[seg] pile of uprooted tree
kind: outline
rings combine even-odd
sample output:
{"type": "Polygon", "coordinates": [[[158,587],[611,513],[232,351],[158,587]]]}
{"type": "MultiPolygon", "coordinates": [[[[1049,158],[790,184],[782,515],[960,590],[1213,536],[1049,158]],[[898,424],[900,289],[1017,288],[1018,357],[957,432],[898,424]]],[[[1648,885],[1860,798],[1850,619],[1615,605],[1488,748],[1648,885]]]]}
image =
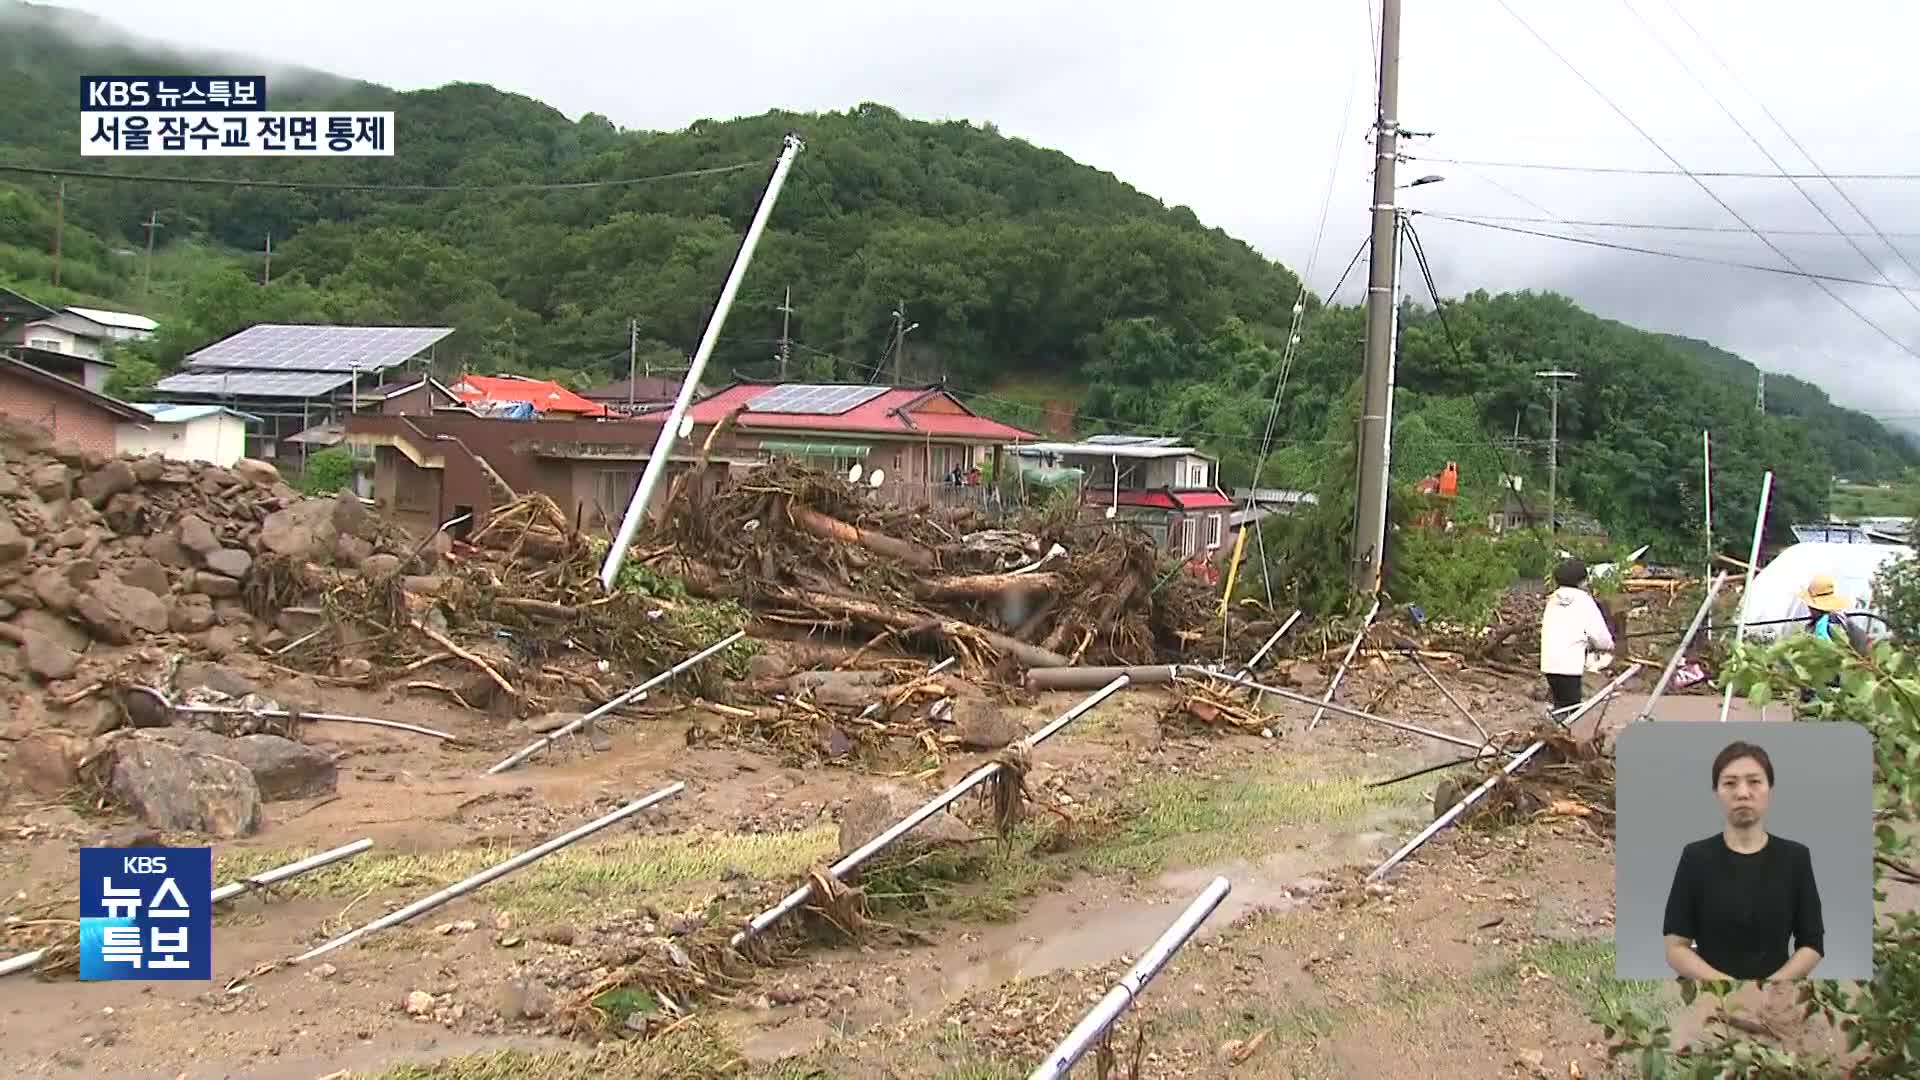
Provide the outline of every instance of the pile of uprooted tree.
{"type": "Polygon", "coordinates": [[[1071,513],[1023,520],[1022,528],[967,531],[962,519],[880,505],[865,487],[787,462],[756,467],[713,494],[673,486],[657,523],[632,556],[638,562],[681,579],[692,595],[741,601],[768,623],[884,636],[982,668],[1008,663],[1030,668],[1081,664],[1145,664],[1183,657],[1217,618],[1217,598],[1209,586],[1158,554],[1150,537],[1136,528],[1075,521],[1071,513]]]}

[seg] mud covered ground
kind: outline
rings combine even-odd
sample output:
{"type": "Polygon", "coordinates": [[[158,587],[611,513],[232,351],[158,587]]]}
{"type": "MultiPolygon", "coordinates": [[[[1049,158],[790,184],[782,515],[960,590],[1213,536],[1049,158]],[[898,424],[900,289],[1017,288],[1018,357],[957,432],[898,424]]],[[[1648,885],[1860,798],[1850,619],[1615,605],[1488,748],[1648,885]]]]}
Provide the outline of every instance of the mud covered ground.
{"type": "MultiPolygon", "coordinates": [[[[1679,1008],[1662,987],[1613,980],[1611,850],[1582,820],[1555,817],[1498,832],[1448,830],[1372,891],[1352,883],[1428,821],[1432,776],[1385,788],[1368,783],[1456,755],[1456,749],[1331,715],[1309,732],[1310,709],[1270,702],[1271,738],[1164,722],[1169,697],[1153,688],[1122,691],[1037,751],[1029,783],[1040,805],[1007,846],[985,838],[865,882],[878,926],[854,942],[820,935],[671,1021],[654,1001],[599,1001],[609,1034],[583,1038],[568,1005],[648,941],[755,909],[837,854],[839,813],[877,778],[932,795],[983,759],[954,756],[936,766],[905,750],[890,770],[810,764],[723,730],[729,717],[698,702],[661,703],[608,727],[602,750],[576,739],[499,777],[483,770],[532,737],[526,727],[412,697],[295,685],[286,689],[335,711],[406,720],[465,736],[465,747],[342,725],[306,731],[340,753],[337,796],[271,804],[259,835],[215,846],[217,883],[365,836],[376,846],[358,858],[231,904],[217,919],[213,984],[89,984],[24,976],[0,979],[0,1063],[11,1075],[198,1078],[664,1076],[1022,1078],[1214,875],[1233,881],[1230,897],[1116,1029],[1115,1050],[1143,1055],[1140,1076],[1612,1076],[1591,1012],[1612,998],[1679,1008]],[[686,793],[436,911],[308,963],[243,977],[677,779],[686,793]],[[1065,818],[1079,823],[1074,844],[1041,842],[1065,818]],[[622,1039],[622,1012],[652,1037],[622,1039]]],[[[16,800],[0,832],[0,910],[17,920],[72,918],[78,846],[122,840],[130,824],[83,803],[16,800]]],[[[1474,729],[1418,680],[1379,664],[1348,677],[1339,699],[1465,737],[1474,729]]],[[[1532,727],[1543,707],[1530,686],[1483,673],[1441,672],[1490,730],[1532,727]]],[[[1081,694],[1042,694],[1017,713],[1029,732],[1072,705],[1081,694]]],[[[1598,722],[1618,727],[1639,705],[1623,698],[1598,722]]]]}

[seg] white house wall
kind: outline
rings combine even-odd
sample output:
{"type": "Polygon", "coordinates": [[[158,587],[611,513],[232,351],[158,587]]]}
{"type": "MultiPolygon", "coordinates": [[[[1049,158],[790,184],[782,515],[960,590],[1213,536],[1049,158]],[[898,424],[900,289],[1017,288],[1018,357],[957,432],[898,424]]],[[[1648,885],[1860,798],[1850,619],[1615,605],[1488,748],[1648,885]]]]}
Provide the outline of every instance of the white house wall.
{"type": "Polygon", "coordinates": [[[216,414],[181,423],[151,423],[144,427],[125,423],[118,428],[117,449],[122,453],[141,455],[157,454],[170,459],[207,462],[224,468],[245,455],[246,422],[237,417],[225,414],[216,414]]]}
{"type": "Polygon", "coordinates": [[[28,324],[15,332],[16,344],[46,349],[69,355],[91,359],[100,359],[103,354],[100,340],[86,337],[65,328],[43,321],[28,324]]]}

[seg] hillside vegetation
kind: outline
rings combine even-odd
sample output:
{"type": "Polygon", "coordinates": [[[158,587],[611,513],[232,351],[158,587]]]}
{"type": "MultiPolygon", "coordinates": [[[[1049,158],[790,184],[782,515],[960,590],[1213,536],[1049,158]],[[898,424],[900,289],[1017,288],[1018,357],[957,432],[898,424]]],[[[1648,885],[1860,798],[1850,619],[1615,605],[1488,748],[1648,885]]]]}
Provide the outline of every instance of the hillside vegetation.
{"type": "MultiPolygon", "coordinates": [[[[501,185],[597,179],[603,186],[547,191],[282,190],[67,178],[63,292],[50,289],[53,178],[0,174],[0,282],[52,300],[110,302],[160,316],[164,329],[122,373],[120,388],[134,390],[199,345],[257,320],[451,324],[458,332],[438,353],[450,367],[546,374],[585,384],[625,374],[628,318],[639,319],[643,364],[669,370],[692,351],[787,131],[807,140],[732,312],[709,376],[771,375],[783,292],[793,290],[796,378],[866,379],[882,369],[896,306],[917,324],[903,365],[907,380],[943,379],[984,412],[1039,428],[1042,394],[1019,386],[1078,387],[1078,432],[1136,428],[1184,435],[1222,456],[1228,485],[1251,478],[1301,284],[1289,269],[1112,176],[979,124],[914,122],[877,103],[828,114],[771,113],[664,132],[622,131],[598,114],[572,120],[535,100],[468,83],[408,94],[313,73],[269,74],[270,105],[395,109],[397,157],[385,160],[148,159],[108,162],[77,156],[79,74],[209,71],[209,63],[126,40],[80,15],[0,1],[0,80],[14,93],[0,116],[0,163],[192,177],[250,177],[315,184],[501,185]],[[151,288],[145,282],[143,220],[160,210],[151,288]],[[261,247],[273,236],[272,285],[260,287],[261,247]]],[[[1898,437],[1798,380],[1769,380],[1770,414],[1755,414],[1750,365],[1713,347],[1604,321],[1556,294],[1471,294],[1436,311],[1410,303],[1403,314],[1394,473],[1407,482],[1453,459],[1463,466],[1463,514],[1493,505],[1503,471],[1517,467],[1537,508],[1544,490],[1544,449],[1496,449],[1491,433],[1545,441],[1547,397],[1532,372],[1548,365],[1582,373],[1561,400],[1561,493],[1623,535],[1661,543],[1690,561],[1701,548],[1700,429],[1713,429],[1718,535],[1744,537],[1762,469],[1776,470],[1775,523],[1824,514],[1832,472],[1873,483],[1920,461],[1898,437]]],[[[1360,372],[1361,313],[1308,298],[1302,340],[1287,376],[1263,486],[1311,484],[1351,443],[1328,426],[1360,372]]]]}

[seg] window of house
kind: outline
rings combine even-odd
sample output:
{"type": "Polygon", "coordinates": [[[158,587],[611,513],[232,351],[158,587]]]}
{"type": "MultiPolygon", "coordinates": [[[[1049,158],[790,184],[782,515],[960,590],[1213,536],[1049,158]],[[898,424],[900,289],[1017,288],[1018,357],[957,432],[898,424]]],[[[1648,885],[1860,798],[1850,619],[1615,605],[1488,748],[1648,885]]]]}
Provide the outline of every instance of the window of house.
{"type": "Polygon", "coordinates": [[[1216,549],[1221,546],[1223,538],[1223,516],[1218,514],[1207,515],[1206,524],[1207,547],[1216,549]]]}
{"type": "Polygon", "coordinates": [[[616,520],[622,516],[637,490],[642,471],[637,469],[600,469],[595,477],[593,498],[601,512],[616,520]]]}
{"type": "Polygon", "coordinates": [[[1206,467],[1204,463],[1190,463],[1188,470],[1188,486],[1197,488],[1206,486],[1206,467]]]}
{"type": "Polygon", "coordinates": [[[30,339],[26,343],[28,347],[56,352],[62,352],[62,342],[58,339],[46,338],[30,339]]]}
{"type": "Polygon", "coordinates": [[[1186,517],[1181,524],[1181,552],[1187,554],[1197,553],[1197,520],[1192,517],[1186,517]]]}

